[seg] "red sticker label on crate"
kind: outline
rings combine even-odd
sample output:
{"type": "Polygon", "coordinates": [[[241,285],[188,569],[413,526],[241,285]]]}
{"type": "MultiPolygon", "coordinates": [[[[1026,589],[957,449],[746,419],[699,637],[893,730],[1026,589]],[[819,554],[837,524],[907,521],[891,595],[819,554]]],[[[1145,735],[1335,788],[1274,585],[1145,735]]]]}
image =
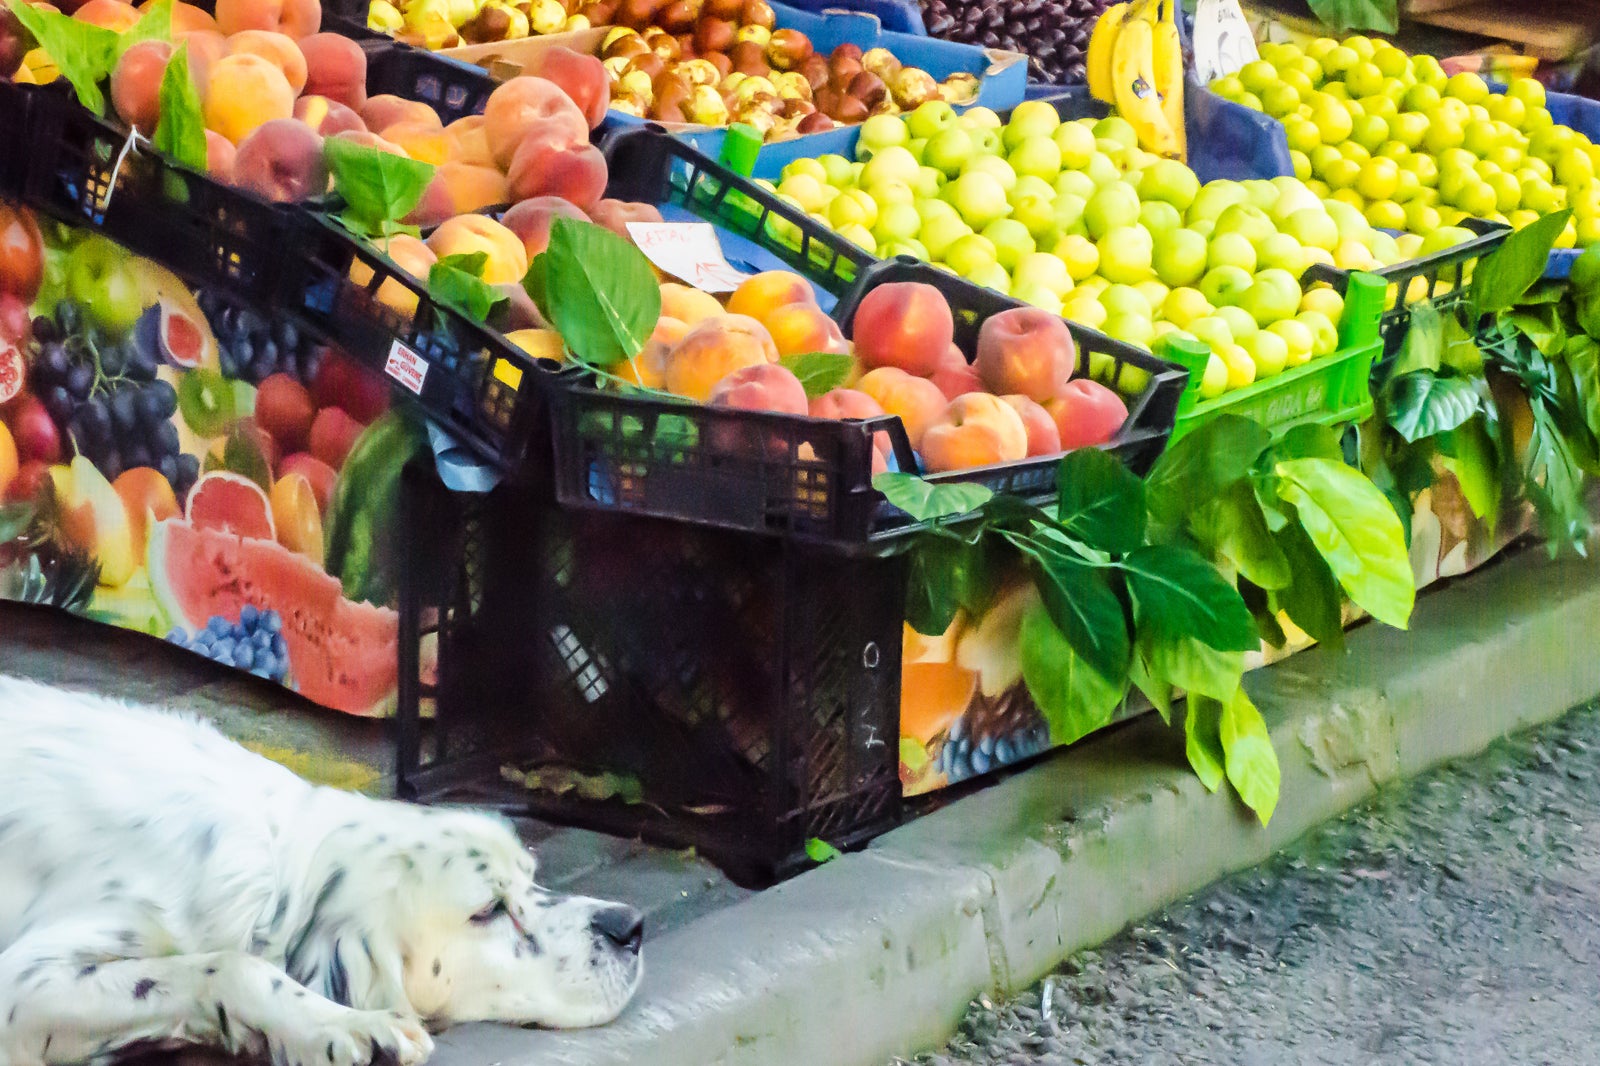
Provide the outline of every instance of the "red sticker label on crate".
{"type": "Polygon", "coordinates": [[[405,346],[398,340],[394,340],[384,368],[387,374],[418,396],[422,393],[424,382],[429,368],[428,364],[422,357],[405,346]]]}
{"type": "Polygon", "coordinates": [[[710,223],[652,223],[628,222],[627,229],[636,245],[654,265],[696,289],[710,293],[731,293],[750,276],[729,264],[722,250],[714,228],[710,223]]]}

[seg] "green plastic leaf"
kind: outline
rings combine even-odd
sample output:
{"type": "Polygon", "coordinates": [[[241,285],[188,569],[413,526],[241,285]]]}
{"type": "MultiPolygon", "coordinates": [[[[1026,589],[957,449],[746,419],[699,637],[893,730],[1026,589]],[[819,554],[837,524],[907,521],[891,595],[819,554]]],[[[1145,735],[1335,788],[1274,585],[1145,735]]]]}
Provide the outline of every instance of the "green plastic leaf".
{"type": "Polygon", "coordinates": [[[1126,690],[1126,684],[1109,681],[1079,656],[1042,605],[1033,605],[1024,616],[1019,634],[1023,677],[1030,695],[1048,723],[1052,741],[1061,744],[1072,742],[1110,723],[1112,717],[1126,690]]]}
{"type": "Polygon", "coordinates": [[[485,323],[496,305],[508,299],[481,279],[487,263],[487,253],[481,252],[445,256],[431,265],[427,281],[429,294],[439,303],[454,310],[479,323],[485,323]]]}
{"type": "Polygon", "coordinates": [[[1220,728],[1222,704],[1219,700],[1201,695],[1191,695],[1187,698],[1184,724],[1186,755],[1191,767],[1207,790],[1214,793],[1220,788],[1225,777],[1225,750],[1222,743],[1220,728]]]}
{"type": "Polygon", "coordinates": [[[1055,626],[1082,659],[1105,678],[1114,682],[1123,682],[1128,672],[1130,644],[1122,603],[1108,585],[1101,571],[1050,542],[1035,538],[1015,537],[1012,542],[1028,556],[1041,598],[1055,626]]]}
{"type": "Polygon", "coordinates": [[[1351,467],[1318,459],[1284,461],[1276,465],[1280,496],[1295,507],[1301,525],[1349,597],[1375,618],[1397,628],[1406,628],[1415,600],[1414,582],[1401,522],[1385,496],[1372,482],[1351,467]]]}
{"type": "Polygon", "coordinates": [[[1269,593],[1269,602],[1274,608],[1284,611],[1297,626],[1321,645],[1336,649],[1343,647],[1342,597],[1332,571],[1300,524],[1294,521],[1274,535],[1289,564],[1293,579],[1289,587],[1269,593]]]}
{"type": "Polygon", "coordinates": [[[55,12],[34,7],[22,0],[12,0],[11,11],[55,64],[61,76],[72,85],[82,105],[97,115],[104,115],[105,99],[99,84],[110,76],[118,53],[119,33],[55,12]]]}
{"type": "Polygon", "coordinates": [[[1571,372],[1583,418],[1591,433],[1600,439],[1600,344],[1595,338],[1585,335],[1570,337],[1563,348],[1563,358],[1571,372]]]}
{"type": "Polygon", "coordinates": [[[1476,517],[1485,523],[1491,535],[1498,518],[1502,499],[1503,471],[1498,450],[1486,427],[1484,418],[1480,415],[1463,424],[1452,437],[1454,471],[1464,496],[1476,517]]]}
{"type": "Polygon", "coordinates": [[[1463,326],[1456,315],[1449,315],[1443,319],[1443,337],[1442,364],[1466,376],[1481,376],[1484,364],[1484,355],[1477,343],[1476,337],[1463,326]]]}
{"type": "Polygon", "coordinates": [[[115,55],[119,57],[134,45],[146,40],[157,40],[170,41],[172,37],[171,22],[174,0],[156,0],[144,8],[140,18],[133,26],[118,35],[118,43],[115,55]]]}
{"type": "Polygon", "coordinates": [[[324,145],[324,156],[332,175],[335,190],[345,201],[346,209],[339,217],[343,223],[361,236],[382,237],[392,235],[397,224],[415,208],[433,177],[435,168],[431,164],[356,144],[346,138],[328,138],[324,145]]]}
{"type": "Polygon", "coordinates": [[[1143,545],[1147,518],[1144,484],[1115,457],[1098,448],[1080,448],[1065,455],[1057,468],[1058,521],[1073,537],[1092,548],[1115,554],[1124,554],[1143,545]]]}
{"type": "Polygon", "coordinates": [[[874,476],[872,483],[874,488],[885,496],[889,503],[905,512],[917,521],[926,521],[971,513],[984,505],[994,494],[985,486],[967,483],[933,484],[916,475],[902,472],[883,472],[874,476]]]}
{"type": "Polygon", "coordinates": [[[1489,314],[1511,308],[1543,274],[1551,251],[1571,216],[1571,209],[1563,209],[1544,216],[1508,236],[1501,246],[1478,262],[1473,275],[1470,301],[1477,314],[1489,314]]]}
{"type": "Polygon", "coordinates": [[[1129,554],[1119,565],[1124,572],[1140,628],[1173,636],[1192,637],[1220,651],[1253,651],[1260,646],[1253,619],[1235,588],[1204,557],[1189,549],[1171,545],[1148,546],[1129,554]]]}
{"type": "Polygon", "coordinates": [[[159,90],[159,120],[153,136],[154,147],[184,166],[202,172],[206,170],[208,157],[201,98],[190,71],[187,43],[175,50],[164,71],[159,90]]]}
{"type": "Polygon", "coordinates": [[[1338,36],[1352,31],[1370,30],[1392,35],[1398,28],[1397,0],[1307,0],[1316,17],[1338,36]]]}
{"type": "Polygon", "coordinates": [[[1247,475],[1271,442],[1271,433],[1254,420],[1234,415],[1220,415],[1172,444],[1157,461],[1146,478],[1146,499],[1150,515],[1163,524],[1176,526],[1192,505],[1217,494],[1233,482],[1247,475]]]}
{"type": "Polygon", "coordinates": [[[1228,778],[1245,804],[1253,810],[1263,826],[1269,822],[1279,797],[1281,776],[1280,769],[1267,727],[1260,713],[1241,688],[1223,704],[1218,725],[1228,778]]]}
{"type": "Polygon", "coordinates": [[[1290,459],[1320,457],[1334,461],[1343,461],[1344,455],[1340,432],[1334,428],[1314,423],[1304,423],[1291,428],[1285,433],[1282,439],[1272,446],[1270,454],[1273,462],[1290,459]]]}
{"type": "Polygon", "coordinates": [[[1241,577],[1237,582],[1240,594],[1255,621],[1262,640],[1276,649],[1284,649],[1287,644],[1287,637],[1272,606],[1269,593],[1247,579],[1241,577]]]}
{"type": "Polygon", "coordinates": [[[1388,389],[1388,420],[1391,427],[1408,443],[1452,430],[1464,423],[1480,410],[1481,398],[1475,383],[1464,378],[1440,376],[1430,371],[1421,370],[1392,379],[1388,389]]]}
{"type": "Polygon", "coordinates": [[[1528,307],[1518,307],[1501,314],[1510,325],[1525,334],[1539,350],[1547,356],[1554,357],[1561,352],[1567,340],[1567,334],[1558,307],[1552,303],[1528,307]]]}
{"type": "Polygon", "coordinates": [[[846,353],[812,352],[783,357],[778,361],[799,379],[808,399],[815,399],[834,389],[841,387],[848,379],[854,364],[853,357],[846,353]]]}
{"type": "Polygon", "coordinates": [[[1531,404],[1533,420],[1524,467],[1524,490],[1534,504],[1541,521],[1542,529],[1553,553],[1566,547],[1582,554],[1589,529],[1588,513],[1582,495],[1583,476],[1567,439],[1542,401],[1531,404]]]}
{"type": "Polygon", "coordinates": [[[1156,681],[1179,687],[1191,696],[1197,693],[1225,700],[1237,687],[1243,671],[1243,653],[1219,651],[1192,637],[1172,635],[1151,627],[1141,618],[1137,641],[1138,655],[1142,658],[1146,674],[1156,681]]]}
{"type": "Polygon", "coordinates": [[[1397,376],[1419,371],[1437,371],[1441,364],[1444,339],[1443,318],[1430,301],[1422,301],[1412,305],[1410,320],[1392,374],[1397,376]]]}
{"type": "Polygon", "coordinates": [[[990,537],[981,537],[972,542],[949,536],[923,536],[910,554],[905,621],[917,632],[934,637],[947,631],[958,610],[965,609],[972,618],[980,617],[993,602],[1004,580],[1003,566],[1014,566],[1014,557],[1001,555],[990,537]]]}
{"type": "Polygon", "coordinates": [[[1136,648],[1130,659],[1129,676],[1131,682],[1150,702],[1164,721],[1170,724],[1173,699],[1173,687],[1169,679],[1159,678],[1153,675],[1145,659],[1143,652],[1136,648]]]}
{"type": "Polygon", "coordinates": [[[841,857],[841,852],[834,846],[819,838],[810,838],[805,842],[804,849],[808,858],[818,864],[825,863],[841,857]]]}
{"type": "Polygon", "coordinates": [[[1289,565],[1267,525],[1266,518],[1251,485],[1242,480],[1230,486],[1214,499],[1202,503],[1190,516],[1190,529],[1198,542],[1226,561],[1242,575],[1261,588],[1276,589],[1287,587],[1291,579],[1289,565]]]}
{"type": "Polygon", "coordinates": [[[642,350],[660,318],[660,290],[649,261],[632,242],[597,224],[562,217],[554,220],[547,249],[536,258],[545,261],[538,282],[539,292],[529,291],[540,304],[570,350],[587,363],[604,367],[632,357],[642,350]]]}
{"type": "Polygon", "coordinates": [[[0,545],[6,544],[22,535],[34,521],[37,507],[32,503],[25,500],[13,503],[0,505],[0,545]]]}

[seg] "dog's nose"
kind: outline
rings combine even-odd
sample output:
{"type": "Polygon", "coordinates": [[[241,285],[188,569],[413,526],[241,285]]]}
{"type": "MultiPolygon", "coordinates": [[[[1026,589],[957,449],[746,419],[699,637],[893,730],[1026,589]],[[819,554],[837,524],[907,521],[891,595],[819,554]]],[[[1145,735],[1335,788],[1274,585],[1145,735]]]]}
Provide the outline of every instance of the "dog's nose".
{"type": "Polygon", "coordinates": [[[594,933],[608,940],[621,949],[637,953],[642,941],[643,915],[632,907],[621,905],[613,905],[598,910],[591,919],[590,926],[594,933]]]}

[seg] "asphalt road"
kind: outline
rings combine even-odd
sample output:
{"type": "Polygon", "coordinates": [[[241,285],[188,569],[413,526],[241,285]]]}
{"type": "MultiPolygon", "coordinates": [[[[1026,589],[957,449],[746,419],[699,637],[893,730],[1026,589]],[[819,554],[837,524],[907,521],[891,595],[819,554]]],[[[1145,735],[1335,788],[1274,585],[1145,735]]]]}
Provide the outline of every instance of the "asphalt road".
{"type": "Polygon", "coordinates": [[[926,1064],[1163,1064],[1249,1066],[1449,1064],[1600,1064],[1600,710],[1590,706],[1540,729],[1503,741],[1483,755],[1406,783],[1314,832],[1264,865],[1219,883],[1069,960],[1047,981],[1006,1003],[975,1002],[950,1046],[914,1061],[926,1064]]]}

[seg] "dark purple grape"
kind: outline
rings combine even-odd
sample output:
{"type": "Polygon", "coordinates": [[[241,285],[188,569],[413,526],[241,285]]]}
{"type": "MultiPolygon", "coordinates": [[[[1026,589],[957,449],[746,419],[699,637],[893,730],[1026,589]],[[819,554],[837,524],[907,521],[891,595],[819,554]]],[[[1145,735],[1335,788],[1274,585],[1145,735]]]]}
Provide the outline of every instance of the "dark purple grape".
{"type": "Polygon", "coordinates": [[[122,375],[128,363],[128,356],[127,351],[121,344],[107,344],[101,348],[100,353],[101,370],[105,375],[114,377],[122,375]]]}
{"type": "Polygon", "coordinates": [[[71,367],[70,361],[63,345],[58,340],[49,340],[42,344],[36,363],[36,369],[51,381],[64,384],[71,367]]]}
{"type": "Polygon", "coordinates": [[[107,450],[103,457],[95,464],[108,481],[114,480],[127,468],[119,451],[114,447],[107,450]]]}
{"type": "Polygon", "coordinates": [[[175,455],[168,454],[162,456],[159,461],[155,464],[158,471],[169,483],[175,483],[177,479],[177,461],[175,455]]]}
{"type": "Polygon", "coordinates": [[[148,439],[151,447],[155,455],[163,457],[176,456],[180,449],[179,435],[176,427],[169,421],[164,420],[154,424],[150,431],[148,439]]]}
{"type": "Polygon", "coordinates": [[[93,382],[94,374],[91,368],[82,364],[76,364],[71,367],[66,377],[66,387],[71,394],[81,400],[89,398],[93,382]]]}
{"type": "Polygon", "coordinates": [[[123,389],[113,394],[108,401],[112,424],[119,433],[125,433],[133,429],[139,421],[136,397],[131,390],[123,389]]]}

